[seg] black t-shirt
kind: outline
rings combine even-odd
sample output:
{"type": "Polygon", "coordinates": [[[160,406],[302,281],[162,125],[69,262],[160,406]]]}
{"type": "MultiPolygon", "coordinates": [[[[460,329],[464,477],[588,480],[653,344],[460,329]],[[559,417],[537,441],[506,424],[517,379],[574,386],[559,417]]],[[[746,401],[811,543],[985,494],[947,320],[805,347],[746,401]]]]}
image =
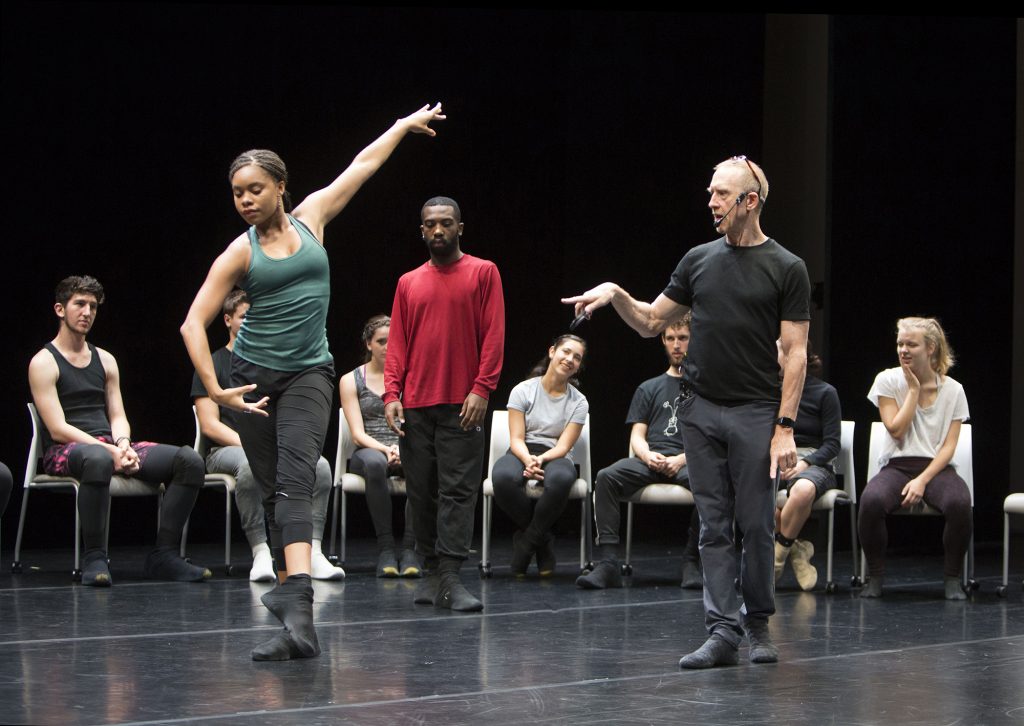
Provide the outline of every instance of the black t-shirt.
{"type": "Polygon", "coordinates": [[[685,376],[699,395],[712,401],[729,404],[763,400],[779,401],[781,396],[776,345],[781,321],[809,321],[810,286],[804,262],[772,239],[753,247],[733,247],[723,238],[692,248],[680,262],[663,294],[678,304],[689,306],[692,311],[691,336],[685,366],[685,376]]]}
{"type": "MultiPolygon", "coordinates": [[[[231,351],[225,347],[218,350],[212,354],[212,360],[217,381],[223,390],[231,387],[231,351]]],[[[219,405],[220,421],[232,429],[238,431],[238,421],[239,411],[219,405]]],[[[203,397],[210,397],[208,392],[198,375],[194,371],[191,393],[192,400],[203,397]]]]}
{"type": "Polygon", "coordinates": [[[841,412],[838,394],[833,386],[808,374],[805,381],[794,429],[794,437],[797,447],[813,447],[817,450],[812,454],[804,458],[810,465],[827,466],[839,452],[841,447],[841,412]]]}
{"type": "Polygon", "coordinates": [[[630,426],[637,423],[647,424],[648,428],[646,440],[651,451],[664,455],[677,455],[683,451],[683,444],[677,415],[679,403],[682,399],[680,392],[681,378],[671,376],[666,373],[641,383],[637,389],[632,400],[627,417],[626,422],[630,426]]]}

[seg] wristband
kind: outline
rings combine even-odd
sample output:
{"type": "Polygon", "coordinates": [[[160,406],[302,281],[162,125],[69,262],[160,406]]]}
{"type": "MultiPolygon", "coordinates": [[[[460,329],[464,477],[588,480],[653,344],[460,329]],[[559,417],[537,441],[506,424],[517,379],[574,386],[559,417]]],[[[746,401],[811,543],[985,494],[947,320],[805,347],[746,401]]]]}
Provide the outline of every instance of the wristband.
{"type": "Polygon", "coordinates": [[[793,429],[795,426],[795,420],[788,417],[782,416],[777,418],[775,422],[776,425],[781,427],[793,429]]]}
{"type": "Polygon", "coordinates": [[[128,441],[128,442],[130,446],[130,438],[127,436],[124,436],[117,438],[114,443],[115,446],[119,447],[121,441],[123,440],[128,441]]]}

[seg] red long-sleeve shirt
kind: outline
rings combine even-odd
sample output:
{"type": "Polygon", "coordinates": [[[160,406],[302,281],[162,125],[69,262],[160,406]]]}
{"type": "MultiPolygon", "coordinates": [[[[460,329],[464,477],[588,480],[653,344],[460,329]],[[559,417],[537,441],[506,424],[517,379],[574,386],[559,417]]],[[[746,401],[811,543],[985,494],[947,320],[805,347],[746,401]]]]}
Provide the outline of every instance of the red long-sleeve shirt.
{"type": "Polygon", "coordinates": [[[403,275],[397,285],[392,311],[385,370],[385,404],[401,398],[404,407],[417,408],[443,404],[462,404],[470,391],[487,399],[498,384],[503,360],[504,334],[504,301],[500,276],[495,263],[465,254],[458,261],[444,266],[433,266],[429,262],[403,275]]]}

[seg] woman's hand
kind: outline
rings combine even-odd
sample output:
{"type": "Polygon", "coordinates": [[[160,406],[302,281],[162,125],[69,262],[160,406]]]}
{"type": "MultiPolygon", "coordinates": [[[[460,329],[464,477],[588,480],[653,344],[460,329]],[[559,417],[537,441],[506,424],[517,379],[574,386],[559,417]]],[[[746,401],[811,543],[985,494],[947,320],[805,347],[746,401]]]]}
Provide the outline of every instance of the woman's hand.
{"type": "Polygon", "coordinates": [[[920,381],[916,375],[911,369],[909,361],[901,360],[901,367],[906,381],[911,392],[919,393],[921,385],[920,381]]]}
{"type": "Polygon", "coordinates": [[[386,452],[388,467],[400,466],[400,457],[399,448],[397,445],[389,446],[386,452]]]}
{"type": "Polygon", "coordinates": [[[523,475],[525,479],[532,480],[543,481],[544,477],[543,466],[543,460],[542,456],[531,456],[530,463],[525,466],[523,475]]]}
{"type": "Polygon", "coordinates": [[[901,493],[904,497],[901,503],[901,508],[909,508],[921,502],[927,483],[920,477],[916,477],[906,484],[901,493]]]}
{"type": "Polygon", "coordinates": [[[782,471],[781,478],[784,481],[792,481],[798,478],[810,465],[804,460],[800,459],[795,466],[782,471]]]}
{"type": "Polygon", "coordinates": [[[248,414],[258,414],[265,417],[270,416],[265,409],[269,401],[269,397],[264,397],[258,401],[251,403],[244,400],[244,394],[257,389],[257,384],[249,384],[240,387],[225,389],[216,394],[210,392],[210,398],[220,405],[248,414]]]}
{"type": "Polygon", "coordinates": [[[407,132],[426,134],[430,136],[436,136],[436,131],[428,125],[434,121],[446,120],[446,116],[442,112],[442,105],[439,101],[432,109],[428,104],[424,106],[416,112],[403,119],[406,124],[407,132]]]}

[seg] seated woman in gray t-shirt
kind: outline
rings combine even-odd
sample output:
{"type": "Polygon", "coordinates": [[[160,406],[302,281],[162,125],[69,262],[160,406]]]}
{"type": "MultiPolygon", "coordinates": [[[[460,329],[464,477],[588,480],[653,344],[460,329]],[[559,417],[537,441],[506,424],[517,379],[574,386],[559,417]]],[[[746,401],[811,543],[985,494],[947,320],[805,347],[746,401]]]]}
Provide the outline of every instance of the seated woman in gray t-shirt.
{"type": "Polygon", "coordinates": [[[491,476],[497,503],[519,528],[513,537],[512,573],[518,577],[523,577],[535,555],[539,573],[542,577],[550,576],[555,569],[554,538],[550,530],[562,512],[577,477],[572,451],[585,423],[589,405],[585,396],[571,383],[580,369],[586,350],[586,342],[574,335],[566,334],[557,338],[533,371],[533,377],[518,384],[511,392],[508,404],[510,441],[510,451],[494,464],[491,476]],[[543,483],[543,493],[537,500],[527,496],[526,486],[534,486],[533,482],[543,483]]]}

